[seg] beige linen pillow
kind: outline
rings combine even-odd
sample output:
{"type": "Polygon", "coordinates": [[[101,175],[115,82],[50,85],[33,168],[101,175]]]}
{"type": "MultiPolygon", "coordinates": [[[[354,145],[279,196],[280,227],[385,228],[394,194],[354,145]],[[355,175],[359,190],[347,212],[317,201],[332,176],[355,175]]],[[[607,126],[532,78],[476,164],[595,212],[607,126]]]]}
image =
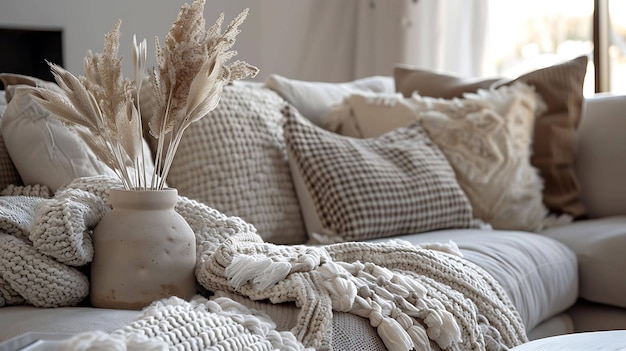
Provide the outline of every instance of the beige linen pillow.
{"type": "Polygon", "coordinates": [[[53,192],[78,177],[98,175],[108,175],[116,178],[115,173],[96,157],[84,141],[67,127],[51,116],[50,112],[40,107],[22,87],[16,84],[14,95],[9,103],[2,119],[1,130],[8,151],[25,185],[41,184],[46,186],[53,192]]]}
{"type": "MultiPolygon", "coordinates": [[[[19,174],[24,185],[46,185],[53,193],[76,178],[89,176],[104,175],[114,177],[118,176],[104,162],[100,161],[83,140],[71,129],[64,125],[49,112],[37,103],[26,90],[30,85],[9,85],[8,89],[13,91],[12,98],[7,107],[1,122],[1,131],[8,153],[19,174]]],[[[153,173],[154,165],[148,145],[144,140],[144,150],[146,170],[149,176],[153,173]]],[[[46,82],[48,88],[59,89],[54,83],[46,82]]]]}
{"type": "MultiPolygon", "coordinates": [[[[45,86],[54,89],[56,84],[38,78],[20,74],[12,73],[0,73],[0,81],[3,83],[5,91],[0,92],[1,99],[0,104],[0,124],[5,110],[12,97],[15,90],[15,86],[23,84],[33,86],[45,86]]],[[[4,139],[0,132],[0,190],[5,189],[9,184],[20,185],[23,184],[19,174],[9,154],[5,144],[4,139]]]]}
{"type": "Polygon", "coordinates": [[[275,91],[254,85],[233,84],[225,87],[217,108],[189,127],[181,141],[167,180],[169,185],[178,189],[179,194],[198,200],[228,215],[240,217],[255,226],[260,236],[266,241],[279,244],[302,244],[307,240],[299,204],[289,169],[281,123],[284,119],[279,109],[286,103],[275,91]]]}
{"type": "MultiPolygon", "coordinates": [[[[359,137],[376,137],[396,128],[420,121],[430,137],[444,153],[454,169],[458,182],[472,203],[474,217],[481,219],[498,229],[537,231],[554,224],[554,218],[547,218],[547,210],[542,201],[543,182],[536,169],[530,163],[531,145],[535,116],[545,110],[545,104],[530,86],[521,83],[489,90],[481,89],[475,94],[466,93],[463,98],[445,99],[419,96],[415,94],[410,98],[384,96],[377,98],[373,96],[351,96],[344,101],[344,114],[339,114],[340,109],[328,115],[337,130],[342,130],[342,121],[355,121],[359,137]]],[[[570,217],[563,217],[559,223],[568,222],[570,217]]]]}
{"type": "Polygon", "coordinates": [[[291,79],[275,74],[271,74],[266,81],[267,87],[275,91],[298,110],[302,115],[310,120],[317,125],[321,125],[321,119],[331,107],[341,102],[344,97],[356,92],[394,92],[394,83],[392,77],[379,76],[375,76],[363,78],[348,82],[335,83],[327,82],[314,82],[291,79]]]}
{"type": "Polygon", "coordinates": [[[580,185],[574,169],[574,163],[577,146],[577,129],[580,119],[583,102],[583,84],[588,62],[587,56],[580,57],[549,67],[530,72],[512,80],[506,80],[471,78],[467,79],[451,75],[438,73],[405,65],[399,65],[394,68],[394,77],[396,90],[409,98],[415,91],[422,96],[446,98],[461,97],[463,93],[516,82],[522,82],[535,87],[537,92],[548,106],[547,110],[537,118],[534,129],[531,163],[538,168],[544,181],[543,200],[550,211],[557,214],[565,213],[577,218],[585,215],[585,209],[580,198],[580,185]]]}
{"type": "Polygon", "coordinates": [[[290,105],[282,110],[287,118],[284,129],[291,170],[302,209],[310,243],[326,243],[361,240],[450,228],[477,227],[481,224],[473,220],[471,205],[456,181],[453,171],[444,155],[428,137],[419,124],[397,129],[378,138],[360,139],[342,136],[315,126],[304,118],[290,105]]]}

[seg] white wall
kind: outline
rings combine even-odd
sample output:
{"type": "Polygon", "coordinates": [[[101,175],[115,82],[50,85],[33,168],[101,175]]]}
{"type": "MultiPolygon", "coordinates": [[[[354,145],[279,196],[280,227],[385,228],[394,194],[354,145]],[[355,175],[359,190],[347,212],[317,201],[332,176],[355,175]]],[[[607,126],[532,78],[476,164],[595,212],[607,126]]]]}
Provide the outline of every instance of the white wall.
{"type": "MultiPolygon", "coordinates": [[[[256,80],[263,81],[269,74],[276,73],[295,79],[340,82],[375,74],[391,76],[394,63],[407,63],[430,69],[448,70],[469,75],[479,74],[482,50],[473,50],[481,47],[484,28],[485,0],[435,0],[415,2],[411,0],[206,0],[205,17],[208,26],[212,25],[221,12],[225,13],[225,26],[245,8],[250,8],[250,12],[242,27],[234,48],[239,54],[237,58],[259,67],[261,71],[256,80]]],[[[154,65],[154,36],[160,36],[161,43],[185,0],[0,0],[0,26],[7,27],[40,28],[50,27],[63,29],[65,68],[78,75],[83,73],[82,60],[88,50],[101,53],[105,33],[111,30],[118,19],[123,19],[120,55],[130,61],[132,34],[148,40],[150,66],[154,65]]],[[[131,75],[130,62],[125,63],[124,74],[131,75]]]]}
{"type": "MultiPolygon", "coordinates": [[[[158,35],[161,42],[175,19],[180,7],[186,1],[174,0],[1,0],[0,5],[0,26],[24,28],[48,28],[63,29],[65,68],[76,74],[83,74],[83,58],[88,49],[99,53],[103,50],[104,34],[112,29],[118,19],[122,19],[120,50],[120,55],[125,58],[125,74],[130,74],[130,63],[132,39],[133,34],[148,40],[150,65],[154,65],[154,38],[158,35]]],[[[245,7],[258,6],[259,1],[232,0],[209,0],[205,8],[205,17],[208,25],[212,25],[221,11],[225,13],[227,23],[245,7]]],[[[239,58],[255,63],[258,56],[253,35],[258,17],[256,9],[251,9],[251,13],[242,28],[243,30],[236,45],[240,54],[239,58]]]]}
{"type": "MultiPolygon", "coordinates": [[[[208,26],[212,25],[221,12],[225,12],[225,25],[247,6],[251,10],[234,47],[240,54],[236,57],[262,69],[256,80],[263,80],[272,72],[299,79],[330,81],[345,81],[353,78],[352,62],[353,58],[355,28],[357,0],[206,0],[205,17],[208,26]],[[311,40],[310,31],[319,29],[324,32],[311,40]],[[331,22],[338,24],[336,28],[329,28],[331,22]],[[323,60],[311,64],[315,60],[323,60]]],[[[158,35],[162,42],[183,3],[192,1],[174,0],[0,0],[0,26],[26,28],[62,28],[64,33],[64,52],[65,68],[77,75],[83,74],[83,58],[88,50],[101,53],[103,46],[104,34],[111,30],[118,19],[122,19],[120,53],[124,58],[124,74],[132,74],[130,65],[132,34],[148,40],[150,66],[154,66],[154,37],[158,35]]]]}

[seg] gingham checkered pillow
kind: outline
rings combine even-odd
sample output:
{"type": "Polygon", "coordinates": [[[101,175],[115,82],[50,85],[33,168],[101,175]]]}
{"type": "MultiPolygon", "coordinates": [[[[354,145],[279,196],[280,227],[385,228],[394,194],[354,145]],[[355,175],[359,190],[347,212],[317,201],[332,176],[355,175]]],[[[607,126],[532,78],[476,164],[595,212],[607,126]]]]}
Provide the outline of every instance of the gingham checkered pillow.
{"type": "Polygon", "coordinates": [[[309,123],[293,107],[289,106],[282,110],[287,117],[284,129],[292,176],[304,215],[305,223],[311,244],[361,240],[440,229],[476,227],[479,223],[473,220],[470,202],[456,181],[454,172],[443,153],[432,143],[419,124],[395,130],[377,138],[359,139],[342,136],[322,129],[309,123]]]}

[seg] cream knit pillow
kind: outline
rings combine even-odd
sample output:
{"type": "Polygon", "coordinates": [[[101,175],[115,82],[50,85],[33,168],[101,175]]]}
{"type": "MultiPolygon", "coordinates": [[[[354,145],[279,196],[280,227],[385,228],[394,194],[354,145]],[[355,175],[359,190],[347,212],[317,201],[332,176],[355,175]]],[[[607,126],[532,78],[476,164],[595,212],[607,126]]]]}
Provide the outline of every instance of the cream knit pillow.
{"type": "Polygon", "coordinates": [[[281,124],[283,119],[279,109],[286,103],[277,93],[269,89],[240,83],[226,86],[216,109],[190,127],[182,139],[167,180],[169,185],[178,189],[180,195],[198,200],[228,215],[241,217],[256,227],[259,234],[264,240],[279,244],[303,244],[307,239],[298,201],[289,170],[281,124]]]}

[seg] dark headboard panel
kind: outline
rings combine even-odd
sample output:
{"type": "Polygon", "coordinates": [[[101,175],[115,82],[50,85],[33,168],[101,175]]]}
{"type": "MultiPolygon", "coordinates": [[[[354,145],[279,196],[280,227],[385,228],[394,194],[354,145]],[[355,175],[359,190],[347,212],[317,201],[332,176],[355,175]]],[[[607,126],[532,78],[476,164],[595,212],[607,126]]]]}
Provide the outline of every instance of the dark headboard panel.
{"type": "MultiPolygon", "coordinates": [[[[16,73],[28,75],[51,81],[53,77],[45,60],[61,65],[63,65],[63,30],[46,29],[0,28],[0,72],[16,73]]],[[[0,81],[0,89],[4,88],[0,81]]]]}

